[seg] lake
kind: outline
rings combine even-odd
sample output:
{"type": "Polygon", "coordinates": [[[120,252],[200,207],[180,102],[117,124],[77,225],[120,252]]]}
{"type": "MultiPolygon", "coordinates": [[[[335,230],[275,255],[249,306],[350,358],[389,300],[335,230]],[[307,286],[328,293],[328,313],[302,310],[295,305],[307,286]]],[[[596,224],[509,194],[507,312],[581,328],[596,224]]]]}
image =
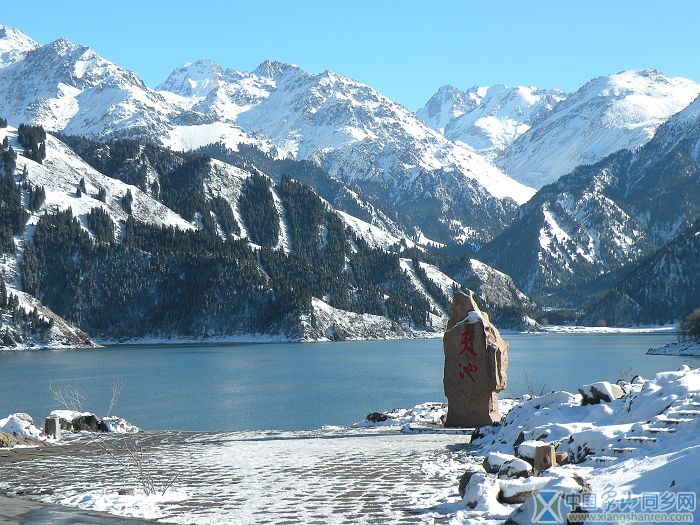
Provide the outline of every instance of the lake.
{"type": "MultiPolygon", "coordinates": [[[[103,415],[107,410],[114,380],[121,380],[124,388],[113,411],[143,428],[212,431],[253,430],[291,430],[314,429],[326,425],[349,426],[372,411],[411,406],[426,401],[444,401],[442,386],[443,360],[441,339],[376,341],[299,344],[293,343],[263,344],[122,346],[91,350],[0,352],[0,417],[23,410],[39,421],[52,410],[60,407],[49,390],[76,384],[85,399],[83,409],[103,415]]],[[[507,395],[518,396],[528,392],[528,381],[533,391],[563,389],[575,392],[579,385],[600,380],[614,381],[621,375],[653,376],[656,372],[677,369],[683,362],[697,367],[699,358],[645,355],[646,350],[676,340],[674,334],[547,334],[505,334],[510,346],[507,395]]]]}

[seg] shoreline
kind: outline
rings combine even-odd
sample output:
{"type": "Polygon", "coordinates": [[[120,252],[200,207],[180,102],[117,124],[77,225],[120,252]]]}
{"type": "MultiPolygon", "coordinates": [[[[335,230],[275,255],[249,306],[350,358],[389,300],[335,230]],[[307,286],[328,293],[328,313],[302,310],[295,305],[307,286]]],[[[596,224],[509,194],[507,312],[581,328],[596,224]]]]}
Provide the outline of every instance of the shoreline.
{"type": "MultiPolygon", "coordinates": [[[[97,346],[75,347],[63,345],[49,346],[21,346],[9,348],[0,347],[0,353],[6,352],[65,350],[90,350],[114,347],[145,346],[161,346],[239,344],[269,344],[292,343],[304,344],[323,343],[340,343],[344,342],[417,340],[424,339],[441,339],[443,332],[416,331],[411,337],[398,335],[394,337],[368,338],[359,337],[336,340],[325,338],[312,339],[298,338],[292,338],[281,335],[257,334],[246,334],[223,336],[199,337],[158,337],[150,336],[114,339],[106,338],[93,338],[97,346]]],[[[599,327],[552,325],[543,327],[538,331],[526,331],[503,329],[501,333],[511,335],[535,335],[558,334],[581,335],[667,334],[672,333],[678,328],[674,325],[631,327],[599,327]]]]}

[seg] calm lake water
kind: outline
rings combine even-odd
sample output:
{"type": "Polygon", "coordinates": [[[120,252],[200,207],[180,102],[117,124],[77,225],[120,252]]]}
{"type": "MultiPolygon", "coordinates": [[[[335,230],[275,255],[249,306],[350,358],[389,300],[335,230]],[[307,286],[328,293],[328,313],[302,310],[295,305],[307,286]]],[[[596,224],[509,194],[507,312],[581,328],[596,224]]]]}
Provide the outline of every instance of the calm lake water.
{"type": "MultiPolygon", "coordinates": [[[[115,378],[123,382],[123,390],[113,411],[145,429],[212,430],[295,430],[319,428],[323,425],[351,425],[371,411],[410,406],[427,401],[444,401],[442,386],[443,359],[441,339],[422,340],[353,342],[342,343],[123,346],[94,350],[66,350],[31,352],[0,352],[0,416],[23,410],[39,421],[53,409],[60,408],[50,395],[50,386],[77,385],[85,399],[84,409],[101,414],[106,412],[115,378]]],[[[534,391],[560,389],[574,391],[583,383],[601,380],[615,380],[621,375],[640,374],[648,377],[660,371],[677,369],[681,364],[700,365],[700,358],[645,355],[646,350],[676,340],[673,334],[506,334],[510,346],[507,395],[518,396],[528,392],[526,376],[534,391]]]]}

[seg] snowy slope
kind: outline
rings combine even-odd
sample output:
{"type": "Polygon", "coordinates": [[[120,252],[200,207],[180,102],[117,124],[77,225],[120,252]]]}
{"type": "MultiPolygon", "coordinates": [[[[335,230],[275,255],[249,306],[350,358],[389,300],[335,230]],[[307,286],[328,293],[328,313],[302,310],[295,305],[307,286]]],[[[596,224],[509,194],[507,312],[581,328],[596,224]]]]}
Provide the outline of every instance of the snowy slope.
{"type": "Polygon", "coordinates": [[[0,24],[0,68],[3,68],[24,58],[27,52],[39,46],[36,42],[19,30],[14,28],[8,27],[0,24]]]}
{"type": "MultiPolygon", "coordinates": [[[[480,435],[472,441],[476,451],[468,468],[474,474],[467,486],[464,499],[450,498],[454,505],[441,505],[453,515],[440,516],[447,521],[481,524],[507,521],[516,524],[532,523],[537,511],[536,492],[554,490],[569,494],[589,493],[586,522],[622,522],[625,516],[651,516],[654,522],[665,522],[660,511],[667,510],[676,520],[697,523],[700,512],[695,503],[700,461],[700,442],[698,431],[700,423],[700,372],[683,364],[678,371],[662,372],[647,380],[638,376],[631,383],[619,382],[621,387],[603,381],[589,386],[620,391],[622,398],[595,404],[585,403],[581,394],[562,391],[552,392],[521,402],[502,418],[501,424],[480,429],[480,435]],[[487,458],[490,465],[512,459],[514,455],[531,460],[532,447],[553,444],[567,459],[567,463],[524,477],[508,476],[502,467],[500,473],[484,473],[480,462],[487,458]],[[514,504],[504,504],[503,495],[519,494],[523,496],[514,504]],[[684,494],[692,500],[692,506],[679,503],[684,494]]],[[[557,512],[563,511],[564,521],[551,519],[550,522],[564,523],[571,507],[564,503],[557,512]]]]}
{"type": "Polygon", "coordinates": [[[571,286],[575,287],[606,272],[617,269],[649,252],[651,244],[642,224],[626,210],[625,206],[608,196],[617,181],[613,169],[599,169],[584,167],[542,190],[520,211],[520,218],[479,253],[479,257],[510,275],[526,293],[538,292],[571,286]]]}
{"type": "Polygon", "coordinates": [[[431,128],[443,134],[450,122],[477,107],[483,97],[483,88],[474,87],[464,92],[453,86],[446,85],[439,88],[437,92],[433,95],[423,107],[416,112],[417,117],[424,123],[431,128]]]}
{"type": "MultiPolygon", "coordinates": [[[[0,102],[5,117],[12,123],[34,122],[48,129],[100,139],[129,137],[159,143],[181,151],[220,141],[235,151],[241,143],[256,145],[278,157],[285,155],[315,161],[335,177],[390,206],[415,210],[416,217],[407,218],[402,226],[417,225],[428,236],[441,242],[452,241],[454,235],[475,245],[484,243],[507,224],[517,203],[525,202],[535,192],[505,175],[501,170],[465,146],[453,142],[421,123],[414,114],[362,83],[328,72],[314,75],[290,64],[267,61],[250,73],[240,73],[203,60],[177,69],[157,90],[148,89],[134,73],[112,64],[87,47],[61,39],[27,51],[23,58],[0,70],[0,102]]],[[[22,42],[16,42],[17,53],[22,53],[22,42]]]]}
{"type": "Polygon", "coordinates": [[[700,93],[700,85],[683,78],[670,78],[654,70],[632,70],[593,79],[571,95],[508,147],[497,159],[497,163],[506,173],[525,184],[538,188],[552,182],[582,164],[591,164],[620,149],[636,149],[650,140],[656,129],[672,115],[682,110],[700,93]]]}
{"type": "Polygon", "coordinates": [[[493,86],[473,87],[463,93],[451,86],[443,86],[416,114],[427,125],[454,141],[464,143],[474,150],[491,158],[494,157],[530,128],[532,124],[550,112],[554,106],[566,97],[565,93],[559,90],[545,90],[534,87],[495,85],[493,86]]]}
{"type": "MultiPolygon", "coordinates": [[[[357,186],[371,195],[401,207],[416,208],[417,223],[430,236],[442,241],[452,239],[451,221],[457,221],[459,234],[464,236],[464,226],[473,237],[477,229],[476,218],[463,211],[474,204],[486,209],[493,220],[479,221],[491,231],[479,233],[488,238],[504,222],[514,205],[503,202],[524,202],[533,194],[532,190],[514,182],[482,157],[462,145],[455,144],[423,124],[411,113],[366,85],[327,71],[316,76],[293,65],[267,61],[250,73],[238,73],[206,63],[198,63],[177,69],[158,89],[171,89],[173,97],[189,97],[190,101],[181,104],[202,115],[202,123],[224,123],[241,129],[256,139],[265,138],[277,146],[278,154],[286,153],[296,158],[316,161],[338,179],[357,186]],[[415,198],[422,193],[420,204],[415,198]],[[208,71],[210,78],[203,78],[208,71]]],[[[188,135],[187,124],[176,128],[168,139],[170,147],[178,148],[176,135],[188,135]]]]}
{"type": "MultiPolygon", "coordinates": [[[[429,302],[431,311],[431,321],[434,326],[444,327],[449,317],[449,312],[446,312],[446,305],[439,303],[430,293],[419,277],[417,273],[412,260],[407,258],[400,258],[400,266],[403,271],[409,278],[412,284],[419,293],[429,302]]],[[[443,281],[450,278],[443,274],[438,280],[443,281]]],[[[437,269],[433,267],[433,278],[435,278],[437,269]]]]}
{"type": "Polygon", "coordinates": [[[170,127],[169,120],[180,114],[182,110],[145,86],[135,74],[117,66],[99,56],[88,47],[74,44],[64,39],[59,39],[48,44],[28,51],[23,59],[0,69],[0,101],[5,118],[14,123],[31,122],[43,125],[48,130],[61,130],[66,133],[101,137],[131,134],[146,136],[164,136],[170,127]]]}

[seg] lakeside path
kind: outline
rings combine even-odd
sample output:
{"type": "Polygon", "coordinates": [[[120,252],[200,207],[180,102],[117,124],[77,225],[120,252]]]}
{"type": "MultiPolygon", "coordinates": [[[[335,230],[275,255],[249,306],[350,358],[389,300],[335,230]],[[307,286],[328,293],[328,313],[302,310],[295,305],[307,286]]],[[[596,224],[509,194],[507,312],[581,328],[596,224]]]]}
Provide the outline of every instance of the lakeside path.
{"type": "Polygon", "coordinates": [[[131,518],[118,517],[99,512],[86,511],[54,504],[43,503],[17,498],[7,498],[0,495],[0,522],[4,525],[44,525],[48,524],[57,525],[114,525],[123,524],[128,525],[151,524],[154,522],[131,518]]]}
{"type": "MultiPolygon", "coordinates": [[[[353,524],[359,521],[386,524],[426,523],[450,517],[434,515],[434,507],[457,492],[458,479],[465,469],[465,453],[469,448],[469,435],[437,434],[401,434],[397,428],[356,429],[328,427],[311,431],[272,431],[217,433],[195,432],[148,432],[125,436],[130,440],[137,440],[147,451],[153,473],[159,487],[175,472],[180,474],[173,486],[175,499],[155,502],[116,496],[118,488],[135,486],[115,465],[113,459],[98,448],[84,443],[0,452],[1,488],[9,494],[23,488],[34,492],[23,496],[51,503],[71,502],[84,508],[166,522],[206,524],[294,523],[353,524]]],[[[116,521],[69,521],[65,523],[121,523],[116,517],[116,521]]],[[[52,518],[41,523],[63,523],[52,518]]],[[[146,523],[137,521],[123,520],[124,523],[146,523]]],[[[121,437],[111,437],[116,445],[121,437]]]]}

